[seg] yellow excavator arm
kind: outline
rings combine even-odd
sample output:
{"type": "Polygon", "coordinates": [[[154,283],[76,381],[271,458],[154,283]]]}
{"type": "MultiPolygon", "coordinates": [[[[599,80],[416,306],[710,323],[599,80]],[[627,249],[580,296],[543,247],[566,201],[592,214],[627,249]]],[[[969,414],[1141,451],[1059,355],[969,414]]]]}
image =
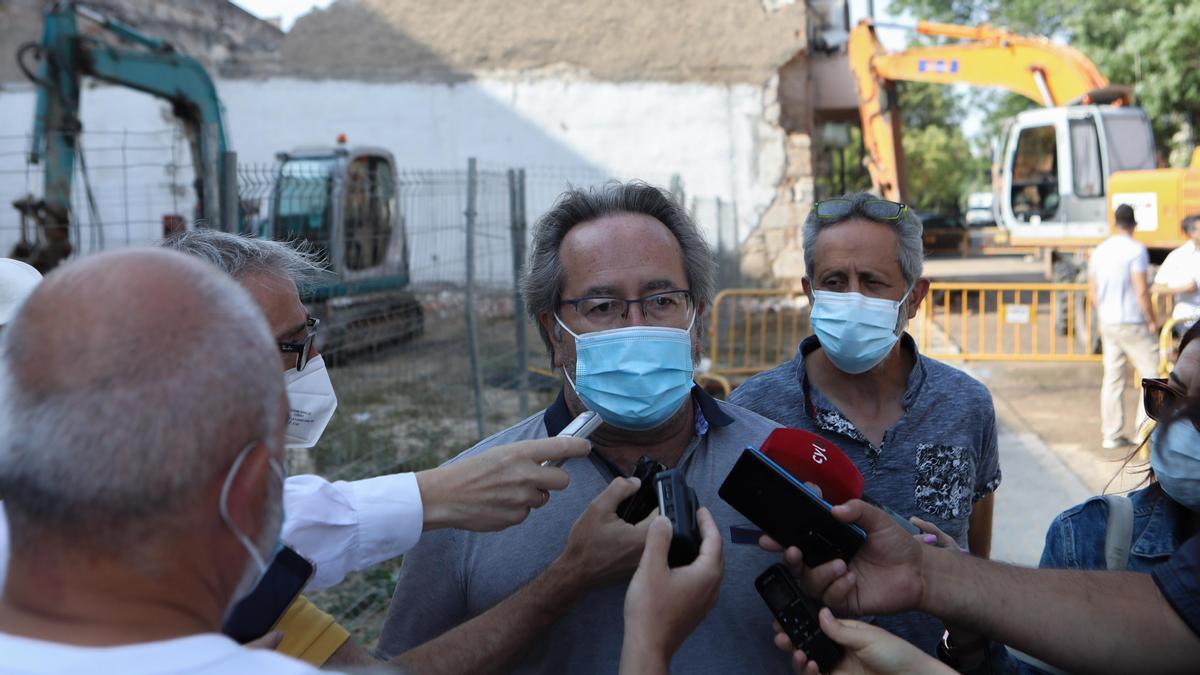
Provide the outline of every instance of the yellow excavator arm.
{"type": "Polygon", "coordinates": [[[848,58],[857,88],[867,166],[876,190],[889,199],[905,201],[904,157],[900,139],[900,117],[896,102],[894,85],[896,81],[928,82],[948,85],[961,84],[1003,88],[1048,107],[1074,103],[1128,101],[1129,89],[1122,87],[1109,87],[1108,81],[1085,55],[1071,47],[1054,43],[1045,38],[1021,36],[986,24],[974,27],[920,21],[915,28],[919,34],[958,39],[959,43],[888,52],[877,39],[874,23],[864,19],[849,33],[848,58]]]}

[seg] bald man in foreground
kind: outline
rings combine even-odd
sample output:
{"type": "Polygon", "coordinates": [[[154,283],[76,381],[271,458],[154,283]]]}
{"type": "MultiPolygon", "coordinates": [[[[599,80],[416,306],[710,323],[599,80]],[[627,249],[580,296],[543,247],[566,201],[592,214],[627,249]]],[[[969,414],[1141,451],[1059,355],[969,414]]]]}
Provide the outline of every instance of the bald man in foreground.
{"type": "Polygon", "coordinates": [[[0,670],[24,672],[82,672],[297,673],[320,672],[303,663],[266,650],[250,650],[219,634],[222,619],[235,600],[255,584],[278,539],[281,521],[283,430],[287,407],[276,344],[252,298],[227,276],[188,256],[161,250],[138,250],[91,255],[50,275],[9,323],[0,352],[0,425],[0,490],[9,519],[12,549],[7,585],[0,606],[0,670]]]}

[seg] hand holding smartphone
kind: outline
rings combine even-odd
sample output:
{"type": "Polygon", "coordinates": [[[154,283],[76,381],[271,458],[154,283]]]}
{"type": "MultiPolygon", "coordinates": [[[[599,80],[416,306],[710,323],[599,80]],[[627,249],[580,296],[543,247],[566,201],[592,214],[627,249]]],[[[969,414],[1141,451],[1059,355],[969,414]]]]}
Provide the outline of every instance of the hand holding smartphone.
{"type": "Polygon", "coordinates": [[[806,565],[816,567],[835,558],[849,560],[866,540],[866,532],[856,525],[843,523],[835,519],[831,512],[832,506],[781,467],[754,448],[746,448],[719,489],[719,496],[783,546],[796,546],[802,551],[806,565]]]}

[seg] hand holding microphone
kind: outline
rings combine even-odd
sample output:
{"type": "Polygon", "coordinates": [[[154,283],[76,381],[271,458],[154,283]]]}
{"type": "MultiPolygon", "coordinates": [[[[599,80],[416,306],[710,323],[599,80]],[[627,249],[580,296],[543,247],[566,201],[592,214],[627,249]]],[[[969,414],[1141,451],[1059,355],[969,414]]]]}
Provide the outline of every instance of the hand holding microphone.
{"type": "Polygon", "coordinates": [[[773,430],[761,447],[764,454],[801,482],[814,484],[820,488],[823,499],[833,505],[841,504],[854,499],[861,499],[886,512],[910,534],[921,535],[922,531],[906,519],[864,493],[864,480],[862,474],[844,451],[830,440],[804,430],[787,428],[773,430]]]}

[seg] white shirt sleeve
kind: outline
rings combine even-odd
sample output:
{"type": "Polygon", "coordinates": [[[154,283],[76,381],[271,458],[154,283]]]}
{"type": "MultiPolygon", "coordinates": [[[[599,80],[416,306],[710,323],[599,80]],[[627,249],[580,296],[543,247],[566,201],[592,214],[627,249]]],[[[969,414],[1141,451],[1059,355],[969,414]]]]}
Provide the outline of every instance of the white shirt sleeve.
{"type": "Polygon", "coordinates": [[[316,475],[293,476],[286,479],[283,496],[285,517],[281,535],[284,542],[313,563],[316,569],[308,587],[313,590],[336,585],[350,572],[361,570],[404,553],[415,545],[421,534],[423,523],[423,508],[415,473],[403,473],[350,482],[340,481],[332,483],[316,475]]]}
{"type": "Polygon", "coordinates": [[[1136,256],[1131,262],[1130,269],[1134,273],[1147,271],[1149,264],[1148,250],[1143,246],[1139,246],[1136,256]]]}
{"type": "Polygon", "coordinates": [[[1168,286],[1180,286],[1187,283],[1190,272],[1184,268],[1182,256],[1177,255],[1178,249],[1168,254],[1164,261],[1157,271],[1154,282],[1156,283],[1168,286]]]}

